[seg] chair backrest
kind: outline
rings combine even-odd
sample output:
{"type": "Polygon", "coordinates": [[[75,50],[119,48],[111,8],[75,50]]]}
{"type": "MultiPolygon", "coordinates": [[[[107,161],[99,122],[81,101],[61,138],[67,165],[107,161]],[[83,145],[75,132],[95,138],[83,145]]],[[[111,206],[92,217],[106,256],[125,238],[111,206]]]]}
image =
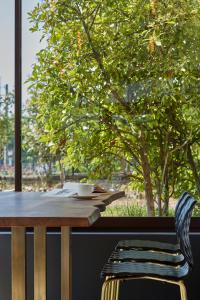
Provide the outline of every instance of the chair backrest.
{"type": "Polygon", "coordinates": [[[196,202],[196,200],[190,196],[188,197],[187,197],[185,202],[183,206],[182,207],[179,217],[179,222],[178,220],[176,231],[178,242],[179,242],[181,251],[189,265],[191,268],[193,265],[193,258],[192,254],[190,241],[189,236],[189,229],[192,212],[192,210],[196,202]]]}
{"type": "Polygon", "coordinates": [[[182,208],[183,208],[185,203],[186,203],[188,198],[191,197],[189,193],[188,192],[184,192],[180,197],[176,205],[175,210],[175,227],[177,232],[177,229],[179,221],[181,214],[182,208]]]}
{"type": "Polygon", "coordinates": [[[190,196],[188,192],[184,191],[186,192],[183,192],[183,193],[180,197],[176,205],[175,210],[175,216],[176,216],[179,210],[181,205],[184,201],[185,197],[190,196]]]}

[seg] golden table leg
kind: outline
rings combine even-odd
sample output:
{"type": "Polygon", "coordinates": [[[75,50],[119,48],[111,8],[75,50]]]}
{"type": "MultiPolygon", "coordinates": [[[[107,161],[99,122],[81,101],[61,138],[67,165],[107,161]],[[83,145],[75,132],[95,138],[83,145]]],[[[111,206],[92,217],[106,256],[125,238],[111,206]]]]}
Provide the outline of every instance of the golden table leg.
{"type": "Polygon", "coordinates": [[[70,228],[68,227],[61,227],[61,300],[70,300],[72,299],[71,294],[71,258],[70,239],[70,228]]]}
{"type": "Polygon", "coordinates": [[[41,226],[39,226],[34,228],[34,300],[46,300],[46,228],[41,226]]]}
{"type": "Polygon", "coordinates": [[[12,234],[11,249],[11,253],[12,259],[11,257],[12,275],[12,300],[25,300],[26,296],[26,286],[25,265],[25,228],[23,227],[12,227],[12,234]]]}

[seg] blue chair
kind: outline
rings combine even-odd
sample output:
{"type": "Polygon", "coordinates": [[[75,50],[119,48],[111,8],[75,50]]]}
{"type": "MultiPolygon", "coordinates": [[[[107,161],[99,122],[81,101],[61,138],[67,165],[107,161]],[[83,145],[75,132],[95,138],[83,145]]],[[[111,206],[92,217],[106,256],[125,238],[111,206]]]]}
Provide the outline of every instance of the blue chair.
{"type": "MultiPolygon", "coordinates": [[[[166,282],[177,285],[180,287],[181,300],[187,300],[187,294],[184,282],[184,278],[189,274],[193,266],[193,261],[191,247],[189,237],[189,227],[191,218],[192,210],[196,202],[188,193],[184,201],[182,200],[177,209],[178,211],[178,217],[175,221],[177,239],[177,243],[174,249],[179,249],[180,252],[184,259],[176,264],[168,264],[167,259],[164,259],[163,262],[153,262],[152,260],[148,261],[147,259],[142,262],[132,258],[124,260],[114,260],[111,256],[103,269],[101,275],[104,279],[102,289],[101,300],[118,300],[120,283],[126,280],[141,279],[157,280],[158,281],[166,282]]],[[[169,248],[171,252],[173,247],[167,247],[166,255],[168,255],[169,248]]],[[[145,252],[144,247],[142,252],[145,252]]],[[[149,252],[149,249],[145,250],[149,252]]]]}
{"type": "MultiPolygon", "coordinates": [[[[143,262],[144,261],[155,262],[159,262],[171,264],[176,264],[180,263],[184,260],[184,256],[182,254],[180,250],[180,244],[178,240],[175,244],[162,242],[153,241],[145,240],[123,240],[119,241],[115,249],[111,254],[110,259],[114,261],[126,261],[135,260],[143,262]]],[[[182,210],[187,200],[190,196],[188,192],[184,192],[179,199],[176,206],[175,211],[175,228],[177,232],[182,210]]]]}

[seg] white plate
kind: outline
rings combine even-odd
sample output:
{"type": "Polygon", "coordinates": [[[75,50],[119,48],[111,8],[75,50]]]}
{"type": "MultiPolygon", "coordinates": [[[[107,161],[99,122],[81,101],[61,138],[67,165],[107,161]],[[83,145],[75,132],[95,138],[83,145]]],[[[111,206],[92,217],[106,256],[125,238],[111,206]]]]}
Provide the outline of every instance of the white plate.
{"type": "Polygon", "coordinates": [[[84,200],[89,200],[99,196],[100,195],[93,195],[89,194],[91,195],[81,196],[77,194],[78,195],[73,195],[72,197],[77,199],[84,200]]]}

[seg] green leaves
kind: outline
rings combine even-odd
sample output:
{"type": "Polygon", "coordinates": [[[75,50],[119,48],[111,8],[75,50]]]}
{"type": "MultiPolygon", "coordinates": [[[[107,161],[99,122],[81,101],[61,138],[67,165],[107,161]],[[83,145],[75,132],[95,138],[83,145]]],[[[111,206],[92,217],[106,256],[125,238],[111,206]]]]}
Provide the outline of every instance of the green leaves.
{"type": "MultiPolygon", "coordinates": [[[[198,147],[199,135],[199,118],[198,99],[199,89],[200,29],[199,1],[184,0],[174,1],[159,1],[153,9],[148,1],[139,0],[131,1],[94,1],[44,0],[29,14],[33,31],[42,31],[47,41],[46,48],[38,53],[38,61],[35,65],[29,81],[34,94],[31,100],[31,113],[36,117],[33,121],[40,143],[47,145],[51,153],[61,153],[66,163],[85,170],[95,177],[110,174],[123,168],[124,162],[131,165],[131,170],[138,179],[145,172],[139,152],[141,148],[140,134],[144,132],[148,161],[150,166],[151,186],[155,198],[159,196],[164,202],[164,190],[172,194],[181,183],[177,183],[176,176],[181,179],[181,169],[187,170],[189,165],[185,154],[187,141],[195,141],[193,146],[195,161],[199,161],[198,147]]],[[[141,183],[135,179],[134,185],[141,188],[141,183]]]]}

